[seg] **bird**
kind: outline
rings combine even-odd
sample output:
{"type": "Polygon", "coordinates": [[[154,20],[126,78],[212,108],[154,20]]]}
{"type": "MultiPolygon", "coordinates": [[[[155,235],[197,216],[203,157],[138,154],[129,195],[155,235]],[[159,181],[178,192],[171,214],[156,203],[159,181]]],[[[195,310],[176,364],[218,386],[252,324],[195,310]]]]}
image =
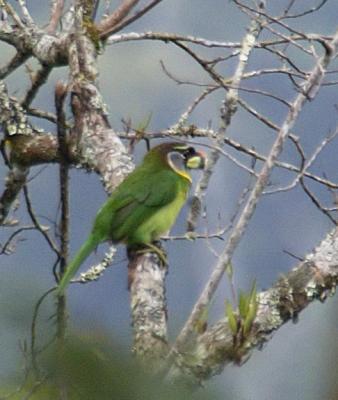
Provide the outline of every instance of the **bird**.
{"type": "Polygon", "coordinates": [[[99,210],[94,220],[91,231],[86,240],[67,267],[57,286],[57,295],[62,296],[71,280],[79,268],[86,259],[97,247],[100,243],[108,241],[117,244],[121,243],[127,245],[127,250],[140,247],[148,251],[157,253],[161,258],[161,250],[152,243],[157,240],[164,234],[169,232],[187,199],[192,180],[188,169],[204,169],[206,162],[206,157],[204,153],[197,151],[192,146],[179,142],[165,142],[152,148],[145,156],[142,163],[121,182],[99,210]]]}

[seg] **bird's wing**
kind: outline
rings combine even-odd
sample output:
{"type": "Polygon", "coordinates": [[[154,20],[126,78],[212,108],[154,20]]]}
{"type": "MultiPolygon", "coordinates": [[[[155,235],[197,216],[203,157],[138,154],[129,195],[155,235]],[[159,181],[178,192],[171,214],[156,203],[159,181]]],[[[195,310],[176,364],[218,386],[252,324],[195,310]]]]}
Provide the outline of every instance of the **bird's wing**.
{"type": "Polygon", "coordinates": [[[130,188],[128,195],[134,198],[137,202],[142,204],[148,207],[161,207],[172,202],[177,194],[178,189],[178,182],[177,177],[175,173],[171,171],[160,171],[152,173],[147,179],[146,182],[141,182],[136,180],[130,188]]]}
{"type": "Polygon", "coordinates": [[[177,195],[179,188],[177,177],[173,171],[156,171],[152,174],[147,174],[146,180],[143,174],[133,173],[120,185],[99,211],[94,224],[94,228],[103,230],[107,237],[115,241],[120,241],[134,229],[145,220],[158,211],[158,209],[172,202],[177,195]]]}

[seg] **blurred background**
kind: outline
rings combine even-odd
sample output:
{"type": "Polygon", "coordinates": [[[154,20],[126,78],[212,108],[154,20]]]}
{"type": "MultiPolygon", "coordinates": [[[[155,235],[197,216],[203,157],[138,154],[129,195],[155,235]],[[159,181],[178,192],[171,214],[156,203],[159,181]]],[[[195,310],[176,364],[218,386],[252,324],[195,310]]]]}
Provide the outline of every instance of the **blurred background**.
{"type": "MultiPolygon", "coordinates": [[[[301,314],[298,323],[285,325],[261,351],[255,351],[247,363],[241,367],[228,366],[222,374],[206,384],[234,400],[338,399],[336,363],[338,353],[337,328],[337,310],[338,300],[336,296],[324,304],[315,303],[301,314]]],[[[186,109],[201,92],[201,88],[189,85],[178,85],[162,72],[160,60],[173,75],[183,80],[210,83],[209,76],[183,52],[173,45],[152,41],[140,41],[109,45],[99,59],[100,87],[109,109],[111,126],[117,130],[124,130],[123,120],[130,120],[134,127],[152,113],[148,130],[158,132],[175,124],[186,109]]],[[[284,251],[302,257],[311,251],[334,225],[312,203],[300,188],[263,197],[233,260],[235,285],[239,289],[248,290],[255,278],[259,291],[269,287],[273,282],[298,262],[284,251]]],[[[34,307],[41,295],[54,284],[52,269],[55,259],[41,235],[32,230],[21,235],[12,254],[1,256],[0,307],[0,381],[5,381],[23,366],[22,348],[30,336],[30,326],[34,307]]],[[[113,264],[99,281],[86,285],[73,285],[68,292],[69,322],[73,334],[99,341],[105,337],[123,351],[130,351],[131,335],[125,249],[121,246],[113,264]]],[[[230,0],[166,0],[125,31],[159,31],[198,36],[220,41],[241,42],[250,21],[230,0]]],[[[170,264],[167,287],[170,339],[174,339],[184,323],[215,264],[216,257],[204,240],[190,241],[172,241],[166,243],[170,264]]],[[[198,228],[199,232],[215,232],[219,225],[225,226],[236,210],[239,196],[250,182],[247,173],[222,156],[212,179],[206,199],[206,210],[198,228]]],[[[106,197],[98,176],[74,168],[71,172],[71,255],[81,245],[90,229],[93,218],[106,197]]],[[[336,129],[337,121],[337,87],[327,86],[322,88],[315,100],[306,105],[293,131],[300,139],[306,153],[311,155],[325,137],[336,129]]],[[[59,212],[58,166],[32,167],[29,191],[34,208],[42,224],[52,226],[59,212]]],[[[226,134],[266,155],[276,135],[239,108],[226,134]]],[[[337,28],[338,2],[329,1],[319,11],[287,23],[300,31],[332,35],[337,28]]],[[[219,127],[219,110],[225,94],[218,90],[199,106],[189,120],[200,128],[219,127]]],[[[335,139],[320,155],[310,170],[320,176],[324,175],[334,182],[338,181],[337,157],[338,143],[335,139]]],[[[286,116],[286,108],[268,98],[242,92],[241,97],[279,125],[286,116]]],[[[291,101],[297,95],[281,76],[257,77],[245,85],[272,92],[291,101]]],[[[33,105],[54,112],[54,86],[58,79],[67,80],[67,68],[60,68],[52,73],[47,85],[43,86],[33,105]]],[[[41,344],[49,342],[55,328],[51,317],[54,311],[54,302],[50,298],[43,304],[38,322],[38,339],[41,344]]],[[[19,98],[29,88],[29,76],[23,66],[6,80],[11,93],[19,98]]],[[[225,315],[224,300],[232,298],[225,278],[210,311],[210,325],[225,315]]],[[[276,66],[276,60],[257,50],[253,55],[247,68],[251,70],[276,66]]],[[[45,24],[50,2],[31,1],[26,2],[38,22],[45,24]]],[[[271,189],[289,184],[295,176],[284,170],[276,170],[271,178],[271,189]]],[[[329,206],[333,204],[333,193],[315,183],[308,184],[322,202],[329,206]]],[[[30,223],[23,199],[19,200],[14,216],[24,225],[30,223]]],[[[299,165],[299,156],[288,142],[281,159],[299,165]]],[[[229,54],[229,50],[201,49],[193,46],[197,53],[209,58],[229,54]]],[[[185,232],[188,203],[171,233],[180,234],[185,232]]],[[[311,69],[313,61],[302,53],[295,51],[294,58],[305,70],[311,69]]],[[[14,53],[12,48],[0,42],[0,62],[4,65],[14,53]]],[[[235,59],[219,66],[219,72],[229,77],[237,64],[235,59]]],[[[267,10],[278,15],[287,2],[269,1],[267,10]]],[[[103,244],[86,264],[83,270],[102,258],[106,248],[103,244]]],[[[134,159],[137,164],[146,152],[145,142],[136,145],[134,159]]],[[[295,2],[295,11],[315,6],[319,1],[295,2]]],[[[33,118],[34,123],[48,131],[55,132],[55,126],[33,118]]],[[[225,242],[215,239],[209,243],[216,252],[221,252],[225,242]]],[[[12,232],[6,226],[0,233],[0,242],[4,243],[12,232]]],[[[249,159],[226,147],[228,152],[249,165],[249,159]]],[[[1,163],[0,171],[3,183],[8,169],[1,163]]],[[[112,8],[121,2],[112,0],[112,8]]],[[[31,69],[38,66],[29,60],[31,69]]]]}

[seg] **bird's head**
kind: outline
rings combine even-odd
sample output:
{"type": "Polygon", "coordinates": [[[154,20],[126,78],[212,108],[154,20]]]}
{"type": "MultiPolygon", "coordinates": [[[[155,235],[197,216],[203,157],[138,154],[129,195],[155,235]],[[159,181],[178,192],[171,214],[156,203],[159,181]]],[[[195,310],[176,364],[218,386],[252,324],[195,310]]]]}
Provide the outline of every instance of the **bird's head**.
{"type": "Polygon", "coordinates": [[[178,142],[169,142],[167,143],[163,143],[151,149],[147,155],[145,161],[152,160],[159,162],[172,169],[177,173],[186,177],[190,180],[189,175],[185,171],[188,169],[204,169],[206,162],[206,156],[202,152],[196,151],[194,147],[178,142]]]}
{"type": "Polygon", "coordinates": [[[188,169],[204,169],[206,162],[206,156],[202,152],[196,151],[194,147],[178,142],[171,142],[167,143],[163,143],[152,148],[147,154],[144,160],[146,165],[152,164],[152,168],[170,168],[178,174],[185,177],[191,181],[189,174],[185,171],[188,169]]]}

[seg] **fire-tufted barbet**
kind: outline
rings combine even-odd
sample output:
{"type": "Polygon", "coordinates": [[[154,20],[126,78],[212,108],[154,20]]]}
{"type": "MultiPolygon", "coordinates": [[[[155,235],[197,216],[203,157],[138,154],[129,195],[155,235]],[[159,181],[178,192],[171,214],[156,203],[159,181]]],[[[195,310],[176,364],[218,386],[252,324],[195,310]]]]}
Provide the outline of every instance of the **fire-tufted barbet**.
{"type": "Polygon", "coordinates": [[[124,244],[129,248],[142,246],[161,255],[161,251],[152,243],[171,229],[180,211],[187,199],[192,180],[188,172],[189,169],[203,169],[206,159],[204,155],[188,145],[177,142],[161,143],[147,153],[142,162],[114,191],[100,209],[97,214],[90,234],[71,262],[67,266],[66,270],[59,283],[57,291],[59,295],[63,294],[70,281],[83,262],[100,243],[107,241],[124,244]]]}

